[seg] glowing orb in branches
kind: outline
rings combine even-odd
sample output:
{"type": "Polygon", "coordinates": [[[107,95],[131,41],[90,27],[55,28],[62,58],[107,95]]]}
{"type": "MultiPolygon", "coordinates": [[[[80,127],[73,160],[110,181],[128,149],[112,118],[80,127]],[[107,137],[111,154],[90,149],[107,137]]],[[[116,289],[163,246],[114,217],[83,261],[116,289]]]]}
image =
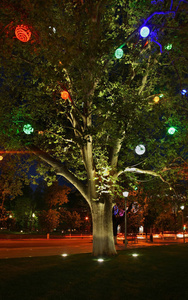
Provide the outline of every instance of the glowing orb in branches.
{"type": "Polygon", "coordinates": [[[0,161],[3,160],[3,156],[0,155],[0,161]]]}
{"type": "Polygon", "coordinates": [[[136,154],[141,155],[143,155],[144,154],[146,150],[144,145],[137,145],[135,149],[136,154]]]}
{"type": "Polygon", "coordinates": [[[145,38],[146,37],[150,34],[150,30],[147,26],[143,26],[140,31],[140,33],[141,37],[145,38]]]}
{"type": "Polygon", "coordinates": [[[167,50],[171,50],[172,48],[172,44],[168,44],[163,47],[167,50]]]}
{"type": "Polygon", "coordinates": [[[26,124],[23,126],[23,130],[25,134],[31,134],[34,130],[34,128],[30,125],[32,124],[26,124]]]}
{"type": "Polygon", "coordinates": [[[181,92],[182,95],[185,95],[187,92],[186,88],[185,90],[184,88],[181,92]]]}
{"type": "Polygon", "coordinates": [[[159,96],[155,96],[153,100],[155,103],[158,103],[160,99],[159,96]]]}
{"type": "Polygon", "coordinates": [[[122,58],[123,56],[123,50],[121,48],[117,48],[119,49],[116,49],[115,53],[115,57],[118,59],[122,58]]]}
{"type": "Polygon", "coordinates": [[[69,93],[66,91],[62,91],[61,94],[61,98],[65,100],[67,100],[69,97],[69,93]]]}
{"type": "Polygon", "coordinates": [[[171,136],[172,135],[175,133],[176,129],[174,127],[170,127],[168,130],[168,132],[171,136]]]}
{"type": "Polygon", "coordinates": [[[28,42],[30,40],[31,36],[31,32],[28,27],[29,26],[23,25],[18,25],[15,30],[15,34],[18,39],[23,42],[28,42]]]}

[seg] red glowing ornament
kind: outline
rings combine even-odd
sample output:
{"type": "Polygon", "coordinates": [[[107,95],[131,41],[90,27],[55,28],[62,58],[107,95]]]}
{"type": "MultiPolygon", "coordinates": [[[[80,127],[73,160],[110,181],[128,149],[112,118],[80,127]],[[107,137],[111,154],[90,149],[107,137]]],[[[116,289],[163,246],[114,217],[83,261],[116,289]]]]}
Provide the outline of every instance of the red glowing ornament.
{"type": "Polygon", "coordinates": [[[65,100],[67,100],[69,97],[69,93],[66,91],[62,91],[61,94],[61,98],[65,100]]]}
{"type": "Polygon", "coordinates": [[[27,25],[18,25],[15,30],[15,34],[17,38],[18,39],[23,42],[28,42],[30,40],[31,36],[31,32],[28,27],[27,25]]]}

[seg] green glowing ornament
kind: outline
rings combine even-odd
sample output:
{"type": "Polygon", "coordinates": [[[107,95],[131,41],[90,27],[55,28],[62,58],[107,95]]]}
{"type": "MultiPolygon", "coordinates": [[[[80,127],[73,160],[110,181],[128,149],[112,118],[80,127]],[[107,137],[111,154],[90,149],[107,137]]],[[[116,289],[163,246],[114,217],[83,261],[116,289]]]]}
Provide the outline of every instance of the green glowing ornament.
{"type": "Polygon", "coordinates": [[[31,124],[26,124],[23,126],[23,130],[25,134],[31,134],[34,130],[34,129],[31,124]]]}
{"type": "Polygon", "coordinates": [[[168,132],[171,136],[172,135],[175,133],[176,129],[174,127],[170,127],[168,130],[168,132]]]}
{"type": "Polygon", "coordinates": [[[167,44],[167,45],[163,47],[167,50],[171,50],[172,48],[172,44],[167,44]]]}
{"type": "Polygon", "coordinates": [[[115,57],[118,59],[122,58],[123,56],[123,50],[121,48],[117,48],[119,49],[116,49],[115,53],[115,57]]]}

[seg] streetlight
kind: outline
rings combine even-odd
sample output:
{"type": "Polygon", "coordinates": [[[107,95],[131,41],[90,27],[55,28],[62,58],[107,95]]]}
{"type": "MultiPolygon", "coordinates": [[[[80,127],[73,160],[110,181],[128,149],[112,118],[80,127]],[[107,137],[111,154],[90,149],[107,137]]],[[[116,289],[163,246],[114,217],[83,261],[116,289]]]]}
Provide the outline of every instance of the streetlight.
{"type": "Polygon", "coordinates": [[[127,198],[129,194],[129,192],[125,191],[124,190],[123,195],[125,198],[125,248],[127,248],[127,242],[128,244],[127,239],[127,198]]]}
{"type": "Polygon", "coordinates": [[[186,226],[184,224],[184,216],[183,212],[185,207],[183,206],[185,205],[181,205],[180,208],[182,212],[182,222],[183,236],[183,243],[185,243],[185,230],[186,226]]]}

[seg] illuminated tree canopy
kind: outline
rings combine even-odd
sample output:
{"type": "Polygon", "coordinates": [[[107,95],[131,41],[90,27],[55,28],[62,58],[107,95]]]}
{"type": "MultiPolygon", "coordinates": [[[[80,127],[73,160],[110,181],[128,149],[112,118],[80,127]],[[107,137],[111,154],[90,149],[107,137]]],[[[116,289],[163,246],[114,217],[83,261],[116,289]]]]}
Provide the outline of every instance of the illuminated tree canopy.
{"type": "Polygon", "coordinates": [[[75,186],[90,205],[93,223],[93,255],[112,255],[116,253],[113,239],[112,222],[112,209],[117,195],[141,181],[154,179],[153,184],[157,184],[158,180],[163,180],[165,188],[169,188],[171,178],[175,172],[175,167],[187,162],[187,115],[188,105],[187,92],[183,96],[181,91],[187,89],[187,1],[138,1],[106,0],[22,1],[16,2],[3,0],[1,8],[1,36],[1,66],[0,99],[1,103],[0,124],[1,146],[6,150],[29,149],[46,164],[39,167],[41,173],[48,169],[47,176],[60,175],[75,186]],[[21,24],[27,25],[32,34],[30,40],[23,43],[15,37],[15,27],[21,24]],[[29,134],[23,132],[23,124],[32,124],[34,131],[29,134]],[[135,148],[139,145],[144,145],[146,150],[142,155],[137,155],[135,148]],[[140,36],[140,30],[144,26],[149,28],[149,33],[146,37],[140,36]],[[168,134],[169,127],[174,127],[177,131],[172,135],[168,134]],[[117,58],[115,53],[120,48],[123,55],[117,58]],[[62,97],[63,90],[67,92],[68,97],[62,97]],[[152,99],[159,97],[157,103],[152,99]]]}

